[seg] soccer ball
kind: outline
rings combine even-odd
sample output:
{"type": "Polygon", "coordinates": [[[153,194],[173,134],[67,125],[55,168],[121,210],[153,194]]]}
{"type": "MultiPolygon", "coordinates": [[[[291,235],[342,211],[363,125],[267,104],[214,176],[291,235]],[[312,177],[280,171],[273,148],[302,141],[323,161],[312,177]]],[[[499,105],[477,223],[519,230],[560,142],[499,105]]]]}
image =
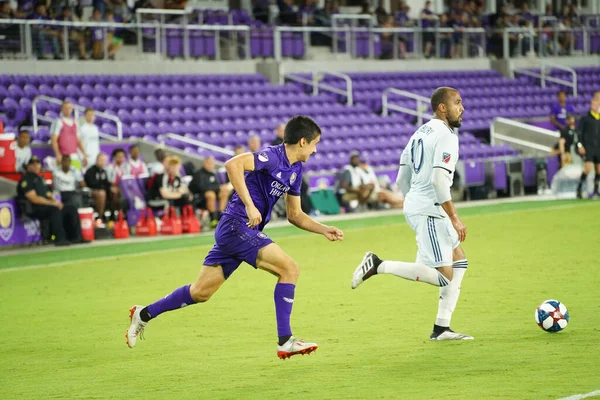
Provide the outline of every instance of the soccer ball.
{"type": "Polygon", "coordinates": [[[534,317],[536,322],[540,328],[547,332],[554,333],[561,331],[567,326],[569,319],[569,314],[565,305],[557,300],[550,299],[545,301],[536,308],[534,317]]]}

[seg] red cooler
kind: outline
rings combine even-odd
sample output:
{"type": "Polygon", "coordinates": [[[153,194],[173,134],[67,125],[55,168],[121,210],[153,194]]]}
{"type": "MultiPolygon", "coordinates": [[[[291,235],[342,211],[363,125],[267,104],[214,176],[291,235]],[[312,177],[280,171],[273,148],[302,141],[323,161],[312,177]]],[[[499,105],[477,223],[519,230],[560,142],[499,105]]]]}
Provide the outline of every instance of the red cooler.
{"type": "Polygon", "coordinates": [[[81,223],[81,227],[82,235],[83,239],[90,241],[93,241],[95,236],[94,233],[94,227],[93,208],[79,208],[78,211],[81,223]]]}
{"type": "Polygon", "coordinates": [[[16,147],[15,134],[0,134],[0,172],[15,172],[16,162],[16,158],[15,151],[16,147]]]}

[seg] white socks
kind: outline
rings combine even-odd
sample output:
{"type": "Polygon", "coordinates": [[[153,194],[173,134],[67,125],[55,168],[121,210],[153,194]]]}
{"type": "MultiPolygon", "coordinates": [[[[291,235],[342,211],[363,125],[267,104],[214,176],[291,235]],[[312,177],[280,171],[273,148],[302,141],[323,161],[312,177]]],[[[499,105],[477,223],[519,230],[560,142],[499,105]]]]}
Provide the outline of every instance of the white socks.
{"type": "Polygon", "coordinates": [[[436,325],[449,328],[452,315],[457,303],[460,293],[460,287],[463,278],[468,266],[468,262],[465,258],[464,260],[455,261],[453,264],[453,278],[449,285],[440,288],[440,296],[438,306],[438,312],[436,321],[436,325]]]}
{"type": "Polygon", "coordinates": [[[377,268],[377,274],[392,274],[408,280],[419,281],[425,282],[435,286],[442,287],[448,286],[449,282],[437,269],[425,266],[424,264],[416,263],[411,263],[396,261],[383,261],[377,268]]]}

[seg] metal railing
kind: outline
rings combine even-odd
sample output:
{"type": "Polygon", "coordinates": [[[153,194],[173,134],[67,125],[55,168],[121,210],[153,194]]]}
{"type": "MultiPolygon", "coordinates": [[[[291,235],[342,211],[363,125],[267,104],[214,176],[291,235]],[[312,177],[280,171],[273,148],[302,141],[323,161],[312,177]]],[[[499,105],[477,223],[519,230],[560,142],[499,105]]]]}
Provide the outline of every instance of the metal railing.
{"type": "Polygon", "coordinates": [[[221,153],[230,156],[234,155],[233,151],[225,148],[206,143],[196,139],[193,139],[176,134],[172,133],[168,133],[161,139],[161,144],[166,145],[165,139],[170,139],[195,146],[201,147],[211,151],[221,153]]]}
{"type": "Polygon", "coordinates": [[[382,116],[389,116],[389,110],[397,111],[417,117],[417,125],[423,125],[423,118],[433,119],[433,115],[424,111],[428,109],[430,100],[429,98],[403,90],[392,88],[387,88],[382,94],[382,116]],[[416,109],[413,109],[389,103],[389,93],[415,100],[416,100],[416,109]]]}
{"type": "Polygon", "coordinates": [[[346,106],[353,106],[353,91],[352,80],[349,75],[342,73],[318,71],[311,73],[311,78],[309,79],[289,73],[287,74],[283,73],[283,67],[281,67],[280,76],[283,84],[286,79],[292,81],[304,84],[312,87],[312,95],[319,95],[319,90],[323,90],[346,97],[346,106]],[[340,89],[324,82],[321,82],[326,75],[333,76],[344,80],[345,84],[345,89],[340,89]]]}
{"type": "Polygon", "coordinates": [[[559,137],[560,136],[558,132],[531,125],[505,118],[498,117],[494,119],[490,127],[490,137],[491,145],[496,145],[506,143],[518,149],[532,154],[541,155],[547,155],[551,152],[559,137]]]}
{"type": "Polygon", "coordinates": [[[544,61],[539,61],[538,64],[540,69],[540,73],[535,72],[527,69],[517,69],[513,67],[511,73],[514,78],[514,74],[517,73],[540,79],[541,87],[546,88],[546,81],[557,83],[572,88],[573,96],[577,98],[577,72],[572,68],[544,61]],[[571,73],[572,78],[570,81],[550,76],[552,69],[557,69],[571,73]]]}
{"type": "MultiPolygon", "coordinates": [[[[387,58],[398,58],[399,45],[401,41],[413,57],[422,57],[424,34],[434,33],[435,55],[442,56],[443,47],[453,49],[457,38],[462,36],[462,53],[458,56],[469,57],[483,57],[486,53],[486,31],[482,28],[466,28],[462,29],[406,27],[382,28],[373,26],[371,16],[355,15],[352,21],[369,20],[368,27],[339,26],[339,22],[351,17],[341,14],[332,27],[305,27],[229,25],[203,25],[190,21],[192,10],[166,10],[140,9],[135,12],[139,22],[128,23],[104,22],[72,22],[66,21],[12,20],[0,19],[0,28],[10,27],[11,36],[6,42],[13,42],[11,50],[30,58],[51,42],[55,48],[61,47],[65,57],[69,59],[69,43],[73,44],[72,30],[97,32],[102,41],[105,59],[111,44],[105,37],[116,29],[132,31],[138,51],[142,53],[153,53],[164,58],[196,58],[205,57],[221,59],[225,50],[238,52],[229,58],[272,57],[279,61],[285,57],[306,58],[310,56],[311,36],[321,34],[330,37],[331,44],[327,43],[335,55],[342,50],[353,57],[376,58],[381,55],[387,58]],[[167,16],[181,17],[181,23],[167,20],[167,16]],[[38,27],[44,27],[50,32],[40,36],[38,27]],[[384,44],[388,53],[384,55],[384,44]],[[149,17],[151,21],[141,21],[149,17]],[[57,40],[63,41],[59,47],[57,40]],[[255,45],[262,50],[257,51],[255,45]]],[[[585,56],[590,53],[591,35],[600,32],[600,27],[585,27],[565,29],[555,26],[546,28],[510,28],[492,31],[498,39],[500,50],[504,50],[504,58],[511,57],[510,51],[514,43],[514,35],[518,36],[519,56],[524,46],[544,56],[548,50],[558,55],[559,35],[571,35],[570,47],[580,49],[585,56]],[[553,32],[553,39],[546,34],[549,30],[553,32]],[[551,43],[554,49],[548,49],[551,43]]]]}
{"type": "MultiPolygon", "coordinates": [[[[34,133],[38,133],[39,125],[38,121],[54,122],[57,119],[38,114],[38,103],[43,101],[54,104],[60,105],[64,104],[64,100],[43,95],[37,95],[32,102],[32,116],[34,133]]],[[[114,141],[119,141],[123,139],[123,126],[120,118],[102,111],[94,110],[95,116],[115,122],[117,132],[117,136],[116,136],[101,132],[99,137],[114,141]]],[[[78,121],[80,116],[79,112],[85,112],[86,107],[80,105],[72,102],[74,113],[74,119],[78,121]]]]}

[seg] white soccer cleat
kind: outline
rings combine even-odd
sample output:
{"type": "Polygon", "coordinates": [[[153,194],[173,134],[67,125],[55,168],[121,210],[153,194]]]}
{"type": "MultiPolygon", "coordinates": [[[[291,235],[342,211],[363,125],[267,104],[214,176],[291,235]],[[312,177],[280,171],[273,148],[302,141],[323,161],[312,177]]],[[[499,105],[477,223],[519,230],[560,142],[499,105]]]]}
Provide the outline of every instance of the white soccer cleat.
{"type": "Polygon", "coordinates": [[[143,333],[146,326],[148,322],[143,322],[140,317],[140,311],[145,307],[140,305],[134,305],[130,310],[130,326],[125,335],[126,339],[126,344],[131,348],[135,347],[138,336],[143,340],[143,333]]]}
{"type": "Polygon", "coordinates": [[[382,262],[375,254],[371,252],[367,252],[359,265],[356,269],[353,275],[352,282],[352,289],[356,289],[359,285],[372,276],[377,273],[377,265],[382,262]]]}
{"type": "Polygon", "coordinates": [[[453,331],[449,329],[437,335],[434,331],[430,336],[430,340],[434,341],[457,340],[474,340],[474,337],[456,332],[453,331]]]}
{"type": "Polygon", "coordinates": [[[303,341],[302,339],[298,339],[292,336],[287,342],[280,346],[279,344],[277,347],[278,350],[277,355],[279,358],[284,360],[294,355],[300,354],[304,355],[309,354],[317,350],[318,346],[316,343],[312,343],[303,341]]]}

